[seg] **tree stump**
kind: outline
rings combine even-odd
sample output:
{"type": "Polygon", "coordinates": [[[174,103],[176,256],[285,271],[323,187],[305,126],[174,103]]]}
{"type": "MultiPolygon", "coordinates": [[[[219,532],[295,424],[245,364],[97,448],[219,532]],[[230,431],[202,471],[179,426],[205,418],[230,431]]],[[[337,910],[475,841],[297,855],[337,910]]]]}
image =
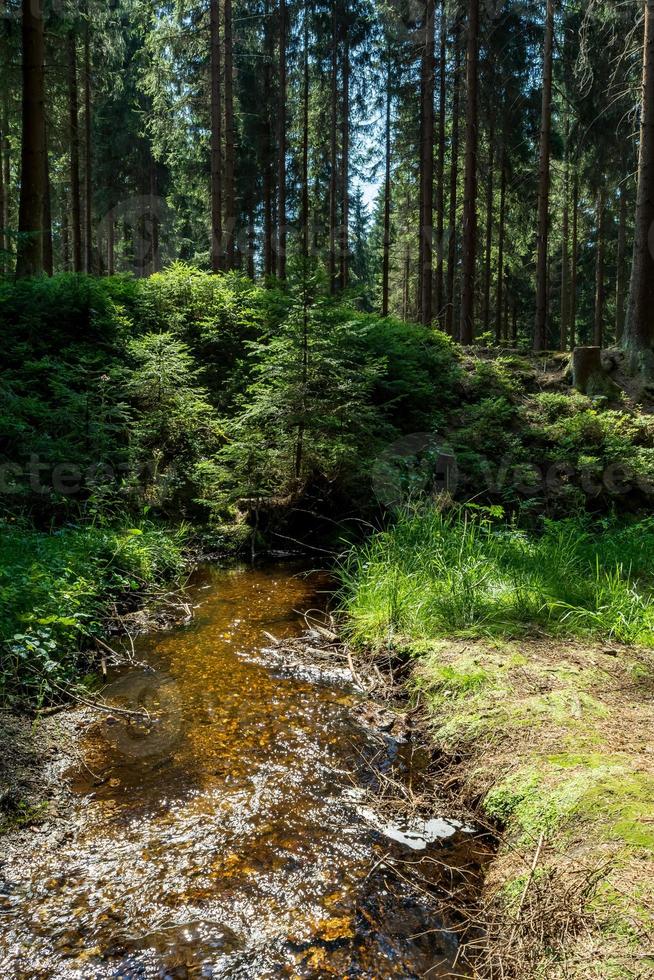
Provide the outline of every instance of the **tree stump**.
{"type": "Polygon", "coordinates": [[[575,347],[572,358],[573,383],[575,388],[582,393],[591,396],[610,396],[615,387],[607,375],[602,365],[601,356],[601,348],[597,346],[575,347]]]}

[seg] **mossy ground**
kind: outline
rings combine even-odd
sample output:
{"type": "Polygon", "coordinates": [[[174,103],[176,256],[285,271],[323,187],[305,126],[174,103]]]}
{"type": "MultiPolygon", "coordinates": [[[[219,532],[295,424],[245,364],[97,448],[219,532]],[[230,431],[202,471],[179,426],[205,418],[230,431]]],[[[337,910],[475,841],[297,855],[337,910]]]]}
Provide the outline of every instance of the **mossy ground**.
{"type": "MultiPolygon", "coordinates": [[[[654,726],[654,657],[651,652],[628,648],[559,644],[548,639],[504,643],[439,641],[411,648],[416,657],[411,686],[426,712],[435,739],[446,752],[463,760],[458,769],[465,775],[464,796],[479,799],[482,814],[502,828],[501,847],[486,882],[487,909],[497,925],[497,941],[520,949],[518,974],[523,978],[601,978],[653,976],[654,960],[648,953],[654,928],[654,760],[651,749],[654,726]]],[[[505,949],[509,965],[515,952],[505,949]]]]}

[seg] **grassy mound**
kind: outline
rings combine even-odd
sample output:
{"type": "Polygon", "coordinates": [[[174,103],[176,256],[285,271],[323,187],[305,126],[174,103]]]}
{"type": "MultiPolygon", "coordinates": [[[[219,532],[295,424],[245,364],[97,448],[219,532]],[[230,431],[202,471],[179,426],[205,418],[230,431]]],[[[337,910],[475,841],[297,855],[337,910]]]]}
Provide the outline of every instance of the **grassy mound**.
{"type": "Polygon", "coordinates": [[[405,515],[353,555],[343,572],[343,603],[352,640],[394,655],[409,667],[407,687],[445,759],[452,760],[452,784],[501,830],[499,853],[486,880],[482,920],[488,940],[487,963],[475,965],[485,975],[554,980],[648,976],[653,963],[642,952],[654,926],[654,767],[650,751],[654,714],[654,608],[651,591],[654,574],[654,524],[649,520],[591,524],[587,518],[546,523],[541,535],[527,534],[478,514],[429,512],[405,515]]]}

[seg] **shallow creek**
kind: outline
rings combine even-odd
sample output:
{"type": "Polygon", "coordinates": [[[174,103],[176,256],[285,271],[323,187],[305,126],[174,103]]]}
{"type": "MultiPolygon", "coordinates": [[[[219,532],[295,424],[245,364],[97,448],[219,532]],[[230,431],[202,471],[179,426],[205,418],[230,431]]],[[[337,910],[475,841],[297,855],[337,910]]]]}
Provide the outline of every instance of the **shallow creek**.
{"type": "Polygon", "coordinates": [[[3,856],[0,914],[0,976],[14,978],[224,978],[330,977],[403,978],[460,976],[454,932],[435,916],[427,898],[382,866],[384,854],[408,862],[430,855],[466,874],[476,871],[475,836],[444,814],[433,814],[427,846],[414,828],[385,826],[373,803],[374,767],[392,767],[396,778],[412,778],[405,744],[361,725],[361,698],[351,688],[308,668],[288,669],[272,654],[270,637],[296,636],[306,628],[300,612],[320,603],[322,580],[285,564],[258,568],[202,568],[190,589],[197,616],[188,626],[140,637],[135,656],[146,665],[114,677],[105,696],[115,707],[146,707],[155,721],[146,726],[126,722],[116,711],[80,726],[81,761],[68,775],[74,790],[68,820],[54,832],[32,831],[30,867],[9,849],[3,856]]]}

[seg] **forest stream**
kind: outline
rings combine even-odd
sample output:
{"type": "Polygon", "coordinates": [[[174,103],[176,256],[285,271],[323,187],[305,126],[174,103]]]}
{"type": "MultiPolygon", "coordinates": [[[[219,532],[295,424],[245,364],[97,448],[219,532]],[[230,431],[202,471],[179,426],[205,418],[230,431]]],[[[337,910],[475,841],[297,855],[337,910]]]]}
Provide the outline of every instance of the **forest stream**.
{"type": "Polygon", "coordinates": [[[72,800],[66,820],[30,830],[30,849],[8,846],[2,856],[0,891],[0,965],[3,978],[152,978],[195,977],[264,978],[291,977],[458,977],[456,915],[436,917],[430,892],[476,881],[483,846],[474,831],[445,811],[403,826],[387,823],[374,802],[380,772],[404,780],[417,778],[425,760],[407,735],[397,737],[364,723],[363,698],[352,686],[309,665],[290,667],[275,656],[271,638],[295,637],[307,629],[302,612],[323,602],[324,578],[289,565],[277,564],[255,569],[206,567],[197,572],[189,591],[196,615],[188,625],[139,637],[134,654],[139,665],[112,677],[105,695],[114,709],[147,708],[153,720],[146,727],[107,713],[80,724],[80,761],[64,775],[72,782],[72,800]],[[413,867],[421,860],[420,889],[388,865],[413,867]]]}

